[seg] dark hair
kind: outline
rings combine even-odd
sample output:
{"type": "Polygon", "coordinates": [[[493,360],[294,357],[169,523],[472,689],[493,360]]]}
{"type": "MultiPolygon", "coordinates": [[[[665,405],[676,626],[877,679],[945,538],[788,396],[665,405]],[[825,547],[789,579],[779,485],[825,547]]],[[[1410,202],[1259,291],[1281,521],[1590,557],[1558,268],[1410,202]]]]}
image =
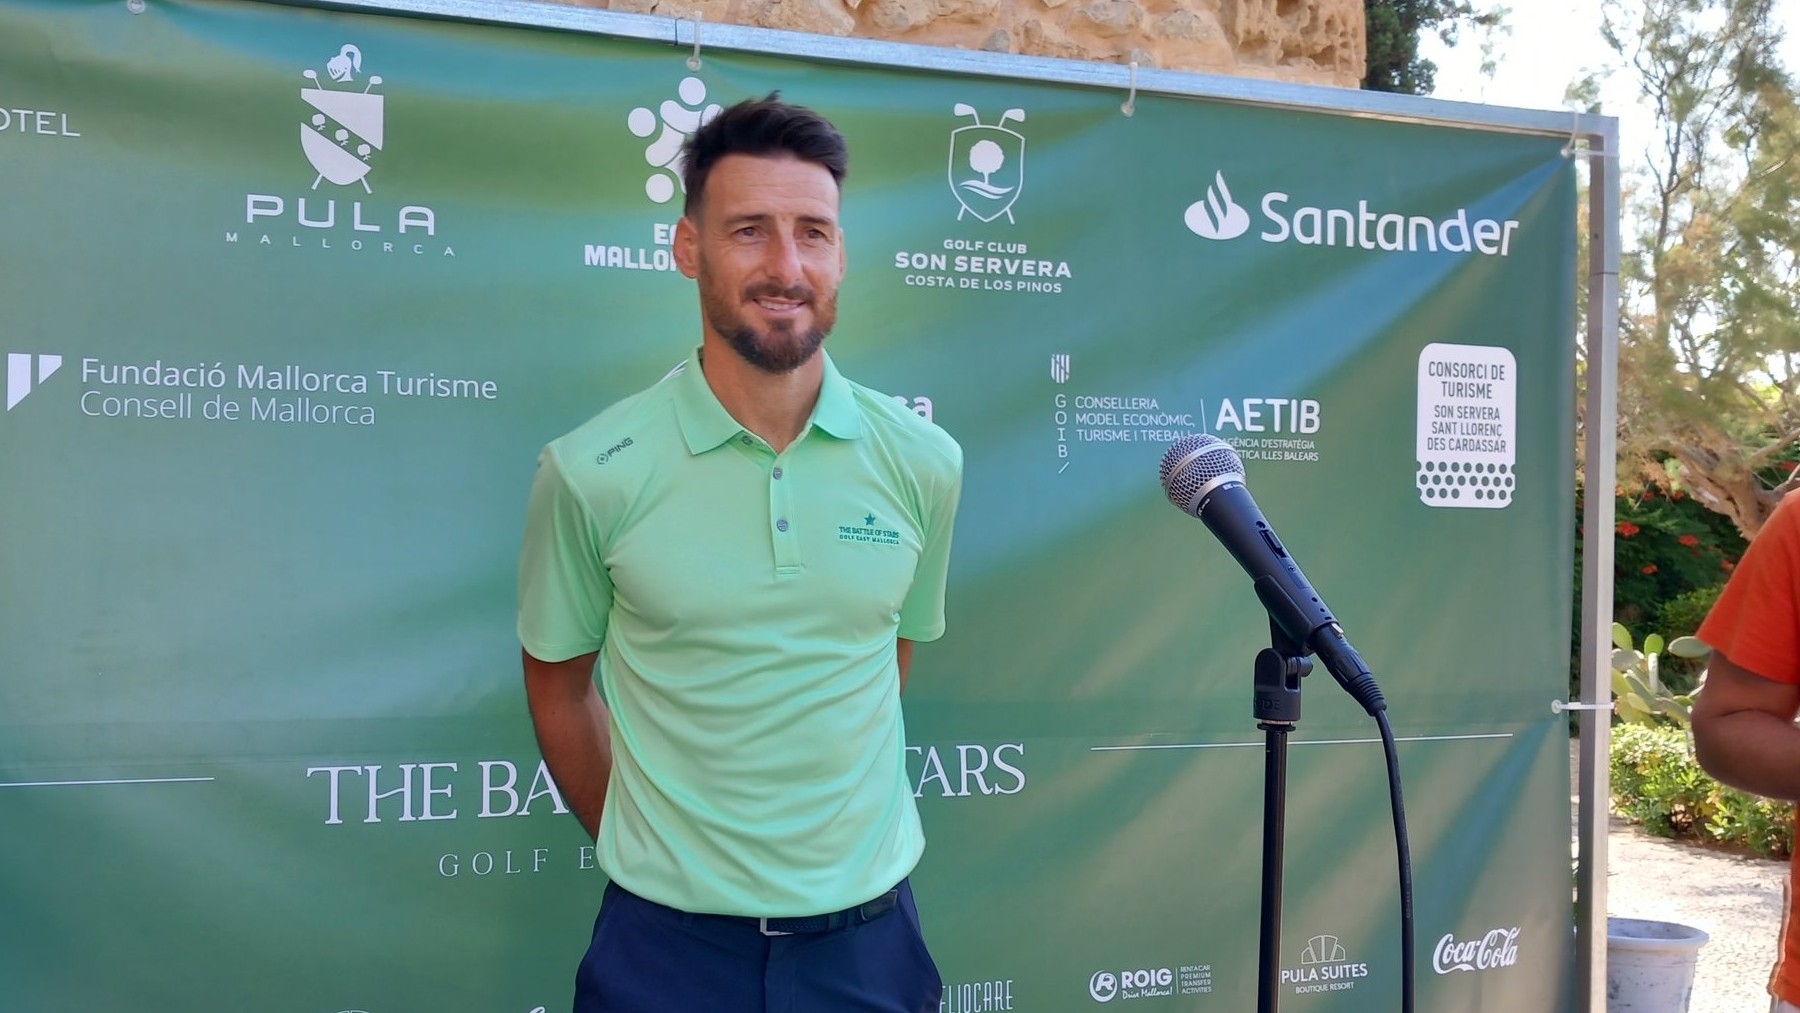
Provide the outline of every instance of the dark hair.
{"type": "Polygon", "coordinates": [[[782,102],[777,91],[764,98],[741,101],[725,109],[691,135],[683,145],[684,214],[691,214],[700,206],[709,172],[720,159],[733,154],[764,156],[784,154],[826,168],[840,188],[848,170],[847,142],[829,120],[809,108],[782,102]]]}

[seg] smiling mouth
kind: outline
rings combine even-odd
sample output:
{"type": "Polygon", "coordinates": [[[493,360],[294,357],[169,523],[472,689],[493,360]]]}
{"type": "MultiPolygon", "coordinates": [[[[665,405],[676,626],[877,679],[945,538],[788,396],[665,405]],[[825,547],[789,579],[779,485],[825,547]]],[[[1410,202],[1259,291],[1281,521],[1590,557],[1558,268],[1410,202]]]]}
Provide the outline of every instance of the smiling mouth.
{"type": "Polygon", "coordinates": [[[752,300],[760,307],[768,313],[779,316],[791,315],[796,313],[807,305],[804,301],[772,298],[763,297],[752,300]]]}

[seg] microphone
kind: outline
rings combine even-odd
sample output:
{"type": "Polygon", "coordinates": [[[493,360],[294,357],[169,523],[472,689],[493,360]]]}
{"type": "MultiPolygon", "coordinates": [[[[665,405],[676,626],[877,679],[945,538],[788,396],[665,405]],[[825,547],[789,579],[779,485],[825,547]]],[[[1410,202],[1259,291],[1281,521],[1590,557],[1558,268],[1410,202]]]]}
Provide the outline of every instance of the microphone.
{"type": "Polygon", "coordinates": [[[1253,588],[1274,623],[1292,642],[1317,655],[1334,678],[1373,717],[1387,707],[1369,668],[1348,641],[1336,619],[1298,567],[1260,511],[1245,485],[1242,462],[1231,446],[1210,435],[1192,435],[1175,442],[1162,457],[1159,480],[1169,500],[1186,513],[1202,520],[1253,581],[1253,588]]]}

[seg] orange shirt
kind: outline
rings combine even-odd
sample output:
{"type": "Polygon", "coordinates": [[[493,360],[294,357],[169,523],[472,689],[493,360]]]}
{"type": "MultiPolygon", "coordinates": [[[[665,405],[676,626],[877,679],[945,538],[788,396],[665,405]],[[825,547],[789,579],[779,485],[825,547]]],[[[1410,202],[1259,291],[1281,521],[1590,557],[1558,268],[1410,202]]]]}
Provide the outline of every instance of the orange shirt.
{"type": "MultiPolygon", "coordinates": [[[[1752,543],[1698,632],[1697,637],[1744,669],[1771,680],[1788,684],[1800,684],[1800,504],[1796,495],[1785,497],[1752,543]]],[[[1800,904],[1800,891],[1789,889],[1790,905],[1781,934],[1780,957],[1768,987],[1781,1000],[1800,1005],[1800,904]]],[[[1800,853],[1798,849],[1790,866],[1790,884],[1800,873],[1800,853]]]]}

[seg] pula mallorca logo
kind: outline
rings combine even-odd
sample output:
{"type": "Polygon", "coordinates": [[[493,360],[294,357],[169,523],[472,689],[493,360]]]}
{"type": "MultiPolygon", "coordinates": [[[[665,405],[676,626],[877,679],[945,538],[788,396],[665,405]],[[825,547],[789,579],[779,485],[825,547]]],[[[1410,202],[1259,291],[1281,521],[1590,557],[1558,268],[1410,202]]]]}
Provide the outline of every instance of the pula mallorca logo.
{"type": "Polygon", "coordinates": [[[950,188],[961,206],[957,216],[960,222],[966,213],[985,223],[1005,216],[1008,222],[1016,224],[1011,209],[1023,189],[1025,137],[1005,125],[1010,121],[1022,122],[1027,118],[1024,109],[1005,109],[996,125],[983,125],[976,110],[968,104],[958,102],[953,109],[955,116],[973,118],[975,123],[957,128],[951,132],[948,173],[950,188]]]}
{"type": "Polygon", "coordinates": [[[354,89],[363,65],[360,48],[346,43],[326,64],[326,74],[338,87],[325,86],[314,69],[304,69],[303,75],[313,87],[302,87],[301,98],[316,111],[301,126],[301,146],[317,173],[312,190],[325,180],[341,186],[360,183],[366,192],[372,192],[366,177],[371,170],[373,153],[382,149],[384,140],[384,96],[370,91],[384,79],[374,74],[367,78],[360,91],[354,89]]]}
{"type": "Polygon", "coordinates": [[[657,204],[668,203],[678,191],[684,192],[682,147],[687,138],[721,111],[719,103],[706,104],[707,88],[701,79],[689,76],[680,82],[677,91],[680,101],[664,100],[656,111],[646,107],[634,108],[627,117],[628,129],[639,138],[657,137],[645,148],[645,161],[654,168],[645,185],[646,195],[657,204]]]}

